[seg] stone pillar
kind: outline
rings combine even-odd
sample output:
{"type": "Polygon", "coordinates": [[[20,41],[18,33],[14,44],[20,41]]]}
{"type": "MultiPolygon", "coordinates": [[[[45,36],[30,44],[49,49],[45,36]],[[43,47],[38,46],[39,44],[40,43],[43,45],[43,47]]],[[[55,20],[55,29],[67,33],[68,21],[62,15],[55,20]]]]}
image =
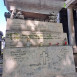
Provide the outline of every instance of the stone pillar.
{"type": "Polygon", "coordinates": [[[75,33],[74,24],[73,15],[73,11],[72,7],[68,7],[67,9],[68,17],[68,25],[69,37],[69,44],[73,46],[74,47],[76,45],[75,40],[75,33]]]}

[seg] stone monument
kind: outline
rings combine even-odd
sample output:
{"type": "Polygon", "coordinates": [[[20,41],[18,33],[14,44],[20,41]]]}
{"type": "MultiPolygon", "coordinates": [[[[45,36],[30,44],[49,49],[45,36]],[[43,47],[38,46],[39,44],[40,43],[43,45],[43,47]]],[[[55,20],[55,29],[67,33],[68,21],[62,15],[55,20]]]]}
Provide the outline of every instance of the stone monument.
{"type": "Polygon", "coordinates": [[[54,76],[56,77],[60,75],[64,77],[64,75],[68,75],[68,73],[75,73],[75,68],[73,56],[73,51],[71,46],[68,46],[67,35],[68,34],[64,33],[63,32],[62,24],[60,23],[53,23],[49,22],[35,21],[30,20],[16,19],[7,19],[7,26],[6,37],[5,42],[6,40],[6,46],[3,53],[4,54],[3,59],[4,57],[3,70],[3,77],[37,77],[47,77],[45,76],[54,77],[54,76]]]}
{"type": "MultiPolygon", "coordinates": [[[[72,46],[68,46],[67,35],[68,34],[64,33],[63,32],[62,24],[60,23],[52,23],[57,21],[55,17],[53,17],[54,21],[52,21],[52,17],[51,15],[50,20],[51,22],[38,21],[34,20],[25,20],[23,16],[23,18],[17,17],[19,18],[13,18],[13,11],[11,15],[12,18],[7,19],[7,24],[6,37],[5,41],[6,43],[5,48],[3,54],[3,76],[1,77],[76,77],[75,74],[75,67],[73,55],[73,51],[72,46]]],[[[21,8],[22,8],[22,11],[35,12],[48,14],[50,11],[51,13],[50,9],[52,9],[52,13],[55,8],[55,13],[59,13],[57,12],[62,8],[59,6],[60,2],[55,1],[57,0],[52,0],[54,2],[52,3],[51,4],[51,0],[43,0],[37,0],[33,3],[34,0],[22,0],[21,2],[17,0],[12,0],[12,2],[8,0],[7,1],[10,6],[11,10],[12,10],[14,3],[14,7],[21,8]],[[56,3],[56,9],[54,3],[56,3]],[[22,6],[23,4],[24,6],[24,7],[22,6]],[[54,9],[51,8],[53,7],[54,9]]],[[[63,4],[63,1],[59,0],[57,1],[61,1],[61,6],[63,4]]]]}

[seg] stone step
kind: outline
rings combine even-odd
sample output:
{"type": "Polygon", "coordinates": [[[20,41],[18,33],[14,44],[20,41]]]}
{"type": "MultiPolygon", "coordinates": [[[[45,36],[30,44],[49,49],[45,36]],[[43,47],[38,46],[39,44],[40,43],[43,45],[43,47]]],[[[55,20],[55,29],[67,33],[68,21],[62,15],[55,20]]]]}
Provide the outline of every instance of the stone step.
{"type": "MultiPolygon", "coordinates": [[[[16,77],[14,76],[22,77],[26,77],[24,76],[29,77],[62,77],[58,75],[56,76],[51,75],[54,74],[64,74],[71,73],[75,73],[75,67],[73,55],[73,51],[71,46],[52,46],[50,47],[35,47],[19,48],[5,48],[4,50],[4,54],[3,56],[4,60],[3,64],[4,62],[3,71],[4,69],[3,74],[4,76],[2,77],[16,77]],[[10,73],[11,71],[11,75],[10,73]]],[[[67,77],[69,77],[68,75],[67,77]]]]}
{"type": "MultiPolygon", "coordinates": [[[[38,32],[24,31],[18,32],[20,31],[7,31],[6,33],[6,37],[5,41],[6,43],[6,47],[26,47],[28,43],[29,44],[31,45],[29,46],[41,46],[39,45],[43,46],[56,45],[64,45],[64,42],[67,41],[67,34],[65,33],[61,33],[47,32],[38,32]]],[[[68,45],[68,42],[67,43],[68,45]]]]}
{"type": "Polygon", "coordinates": [[[24,30],[37,31],[48,31],[59,32],[63,32],[62,24],[60,23],[53,23],[49,22],[37,21],[28,20],[14,19],[7,19],[7,30],[24,30]]]}

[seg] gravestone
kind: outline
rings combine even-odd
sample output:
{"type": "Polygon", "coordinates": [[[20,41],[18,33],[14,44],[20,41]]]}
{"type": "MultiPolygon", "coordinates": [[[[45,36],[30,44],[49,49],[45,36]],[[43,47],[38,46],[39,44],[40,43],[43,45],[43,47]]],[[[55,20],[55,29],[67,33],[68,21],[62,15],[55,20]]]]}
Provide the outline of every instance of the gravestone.
{"type": "Polygon", "coordinates": [[[3,57],[4,60],[3,65],[3,77],[60,77],[70,77],[69,73],[72,73],[72,76],[75,77],[74,75],[75,71],[75,68],[73,54],[72,46],[68,46],[67,35],[68,34],[64,33],[63,32],[62,24],[60,23],[55,23],[39,21],[26,20],[14,19],[7,19],[7,26],[6,37],[5,42],[6,40],[6,46],[3,53],[4,54],[3,57]]]}

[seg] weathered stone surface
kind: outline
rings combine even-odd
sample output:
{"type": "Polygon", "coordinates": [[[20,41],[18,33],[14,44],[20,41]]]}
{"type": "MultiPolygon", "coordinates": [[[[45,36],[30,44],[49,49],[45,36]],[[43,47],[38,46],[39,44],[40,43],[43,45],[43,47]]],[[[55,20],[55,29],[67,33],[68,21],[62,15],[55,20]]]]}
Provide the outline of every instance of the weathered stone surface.
{"type": "Polygon", "coordinates": [[[63,32],[62,24],[60,23],[54,23],[48,22],[36,21],[28,20],[14,19],[7,19],[7,30],[24,30],[37,31],[46,31],[59,32],[63,32]]]}
{"type": "Polygon", "coordinates": [[[8,9],[10,8],[10,10],[16,9],[15,8],[19,10],[21,9],[22,11],[26,11],[26,12],[42,13],[42,14],[50,14],[50,13],[53,13],[53,12],[57,14],[63,6],[64,7],[64,0],[29,0],[29,1],[28,0],[20,0],[20,1],[19,0],[5,0],[5,4],[7,6],[8,9]],[[8,3],[8,4],[7,4],[8,3]],[[9,8],[8,7],[9,7],[9,8]]]}
{"type": "MultiPolygon", "coordinates": [[[[45,74],[45,75],[43,74],[37,76],[37,77],[77,77],[77,73],[68,73],[68,74],[63,74],[61,73],[61,74],[45,74]],[[46,75],[46,76],[45,76],[46,75]]],[[[35,75],[34,77],[36,77],[35,75]]]]}
{"type": "MultiPolygon", "coordinates": [[[[27,46],[27,42],[29,42],[30,42],[31,46],[40,46],[40,44],[43,46],[49,46],[50,42],[51,44],[52,45],[57,45],[59,42],[59,45],[63,45],[65,41],[67,41],[67,35],[66,33],[61,33],[47,32],[38,32],[24,31],[20,31],[22,32],[16,31],[7,31],[6,34],[6,41],[5,39],[6,43],[6,47],[26,47],[27,46]],[[28,41],[28,40],[29,40],[30,41],[28,41]],[[65,40],[65,39],[66,39],[66,40],[65,40]]],[[[67,43],[68,43],[69,42],[67,42],[67,43]]]]}
{"type": "Polygon", "coordinates": [[[49,75],[52,74],[52,76],[50,76],[53,77],[53,73],[54,74],[61,74],[59,73],[63,74],[74,73],[75,71],[75,67],[73,57],[72,53],[73,55],[72,47],[70,46],[61,46],[55,47],[57,46],[53,46],[51,47],[31,47],[27,48],[29,47],[25,48],[10,48],[12,49],[8,48],[9,49],[5,48],[3,54],[4,52],[3,59],[4,57],[3,70],[3,77],[48,77],[48,76],[50,77],[49,75]]]}
{"type": "Polygon", "coordinates": [[[55,40],[54,38],[53,40],[51,39],[43,39],[43,41],[43,42],[39,41],[42,40],[42,39],[31,39],[30,42],[27,42],[26,38],[25,40],[12,40],[12,41],[9,39],[7,39],[5,40],[10,42],[6,42],[6,46],[4,47],[24,47],[31,46],[29,47],[38,46],[44,46],[42,47],[47,46],[59,46],[64,45],[64,40],[60,39],[62,40],[58,39],[55,40]]]}

